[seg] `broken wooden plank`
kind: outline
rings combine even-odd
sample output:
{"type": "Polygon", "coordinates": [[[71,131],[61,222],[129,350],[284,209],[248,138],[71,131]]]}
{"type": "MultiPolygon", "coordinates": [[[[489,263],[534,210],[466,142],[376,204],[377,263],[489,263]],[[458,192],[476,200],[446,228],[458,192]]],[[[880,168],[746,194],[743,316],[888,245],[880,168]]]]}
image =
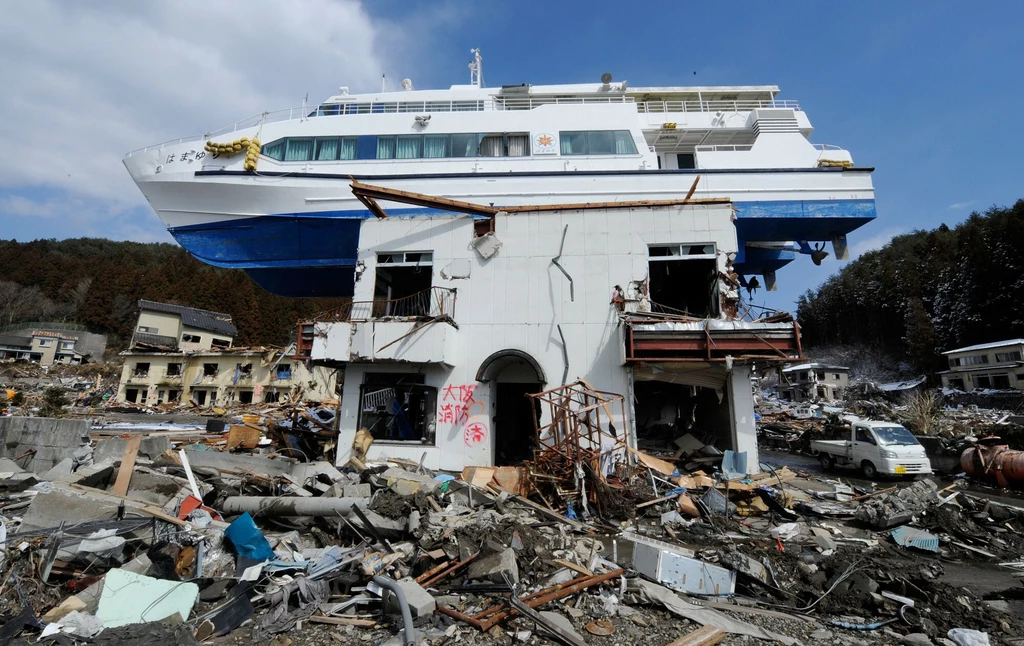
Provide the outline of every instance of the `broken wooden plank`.
{"type": "Polygon", "coordinates": [[[366,619],[354,617],[344,617],[322,616],[315,615],[308,618],[308,622],[335,625],[347,625],[361,627],[375,627],[378,622],[374,619],[366,619]]]}
{"type": "Polygon", "coordinates": [[[595,576],[593,572],[584,567],[563,559],[553,559],[552,562],[556,564],[574,571],[582,575],[591,577],[595,576]]]}
{"type": "Polygon", "coordinates": [[[721,629],[710,625],[706,625],[670,643],[666,646],[712,646],[721,642],[725,639],[726,633],[721,629]]]}
{"type": "Polygon", "coordinates": [[[119,468],[118,473],[112,493],[118,496],[126,496],[128,491],[136,460],[140,447],[143,436],[142,434],[133,434],[128,438],[124,454],[119,468]]]}

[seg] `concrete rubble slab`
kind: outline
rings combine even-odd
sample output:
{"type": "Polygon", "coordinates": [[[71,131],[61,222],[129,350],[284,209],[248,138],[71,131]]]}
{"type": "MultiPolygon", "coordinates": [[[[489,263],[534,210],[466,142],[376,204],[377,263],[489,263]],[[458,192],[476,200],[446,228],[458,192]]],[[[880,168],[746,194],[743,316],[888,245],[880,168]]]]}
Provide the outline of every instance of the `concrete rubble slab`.
{"type": "Polygon", "coordinates": [[[470,565],[468,575],[470,579],[484,579],[499,583],[503,582],[506,574],[513,583],[519,582],[519,569],[515,551],[509,548],[483,558],[478,559],[470,565]]]}

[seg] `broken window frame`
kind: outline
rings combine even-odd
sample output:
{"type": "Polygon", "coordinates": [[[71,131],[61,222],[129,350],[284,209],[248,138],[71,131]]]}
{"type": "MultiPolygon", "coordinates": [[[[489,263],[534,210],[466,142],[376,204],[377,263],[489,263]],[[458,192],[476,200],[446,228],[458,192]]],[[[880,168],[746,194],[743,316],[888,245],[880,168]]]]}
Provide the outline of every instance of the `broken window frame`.
{"type": "Polygon", "coordinates": [[[431,313],[431,293],[433,282],[433,251],[401,251],[399,252],[378,252],[374,275],[374,295],[371,312],[371,318],[382,318],[392,316],[425,316],[431,313]],[[414,285],[412,289],[399,289],[400,296],[395,296],[396,285],[406,286],[406,281],[421,283],[414,285]],[[392,280],[385,280],[381,272],[388,272],[392,280]],[[413,298],[420,294],[422,298],[413,298]],[[406,277],[410,274],[416,278],[406,277]]]}
{"type": "Polygon", "coordinates": [[[181,343],[201,343],[201,335],[197,335],[188,333],[182,333],[181,343]]]}
{"type": "Polygon", "coordinates": [[[211,348],[218,348],[223,349],[230,348],[231,344],[231,341],[226,339],[220,339],[215,337],[211,339],[211,348]]]}
{"type": "Polygon", "coordinates": [[[291,362],[282,362],[277,365],[275,369],[275,379],[280,380],[290,380],[293,376],[293,367],[291,362]]]}
{"type": "Polygon", "coordinates": [[[424,384],[424,375],[415,373],[364,372],[363,382],[359,389],[359,409],[358,428],[367,428],[376,442],[403,444],[435,445],[438,388],[424,384]],[[404,432],[412,434],[403,438],[401,419],[405,420],[407,427],[404,432]],[[401,409],[401,417],[393,410],[396,403],[401,409]]]}
{"type": "Polygon", "coordinates": [[[203,377],[214,377],[218,376],[219,372],[219,363],[203,363],[203,377]]]}
{"type": "Polygon", "coordinates": [[[718,256],[717,244],[713,242],[691,242],[686,243],[661,243],[648,245],[648,273],[646,293],[654,311],[668,310],[668,313],[681,313],[700,318],[717,318],[721,313],[717,260],[718,256]],[[654,298],[653,292],[662,290],[651,286],[655,265],[662,262],[683,262],[686,261],[710,261],[712,265],[708,271],[708,301],[704,310],[700,312],[692,312],[686,307],[677,307],[678,303],[662,303],[654,298]]]}
{"type": "Polygon", "coordinates": [[[182,376],[183,363],[179,362],[167,363],[166,373],[165,371],[166,377],[178,377],[182,376]]]}
{"type": "Polygon", "coordinates": [[[237,399],[238,403],[243,404],[250,404],[254,403],[254,394],[253,390],[248,389],[245,389],[237,391],[237,399]]]}
{"type": "Polygon", "coordinates": [[[148,377],[151,367],[151,362],[136,362],[135,366],[133,370],[133,378],[143,378],[148,377]]]}

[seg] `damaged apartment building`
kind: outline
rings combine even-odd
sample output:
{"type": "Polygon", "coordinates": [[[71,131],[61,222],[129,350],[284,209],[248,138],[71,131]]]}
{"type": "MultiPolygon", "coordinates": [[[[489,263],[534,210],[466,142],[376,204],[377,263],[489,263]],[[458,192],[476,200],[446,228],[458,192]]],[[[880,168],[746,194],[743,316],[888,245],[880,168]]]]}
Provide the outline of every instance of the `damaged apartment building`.
{"type": "Polygon", "coordinates": [[[124,360],[117,401],[143,406],[188,403],[201,407],[225,407],[258,403],[274,403],[298,394],[304,399],[318,401],[334,397],[335,371],[326,367],[308,368],[303,360],[296,356],[294,345],[286,349],[234,347],[237,330],[230,315],[172,304],[139,300],[139,313],[129,350],[121,354],[124,360]]]}
{"type": "Polygon", "coordinates": [[[739,244],[733,206],[727,199],[496,208],[354,183],[353,192],[376,216],[361,223],[354,293],[350,304],[300,325],[299,349],[316,363],[345,371],[339,417],[338,463],[345,463],[357,429],[367,428],[374,438],[369,458],[406,458],[434,469],[459,470],[472,465],[513,465],[533,457],[537,427],[550,428],[549,414],[532,395],[580,381],[593,390],[623,395],[625,405],[608,407],[609,434],[644,450],[679,451],[679,439],[747,453],[748,470],[758,470],[751,374],[755,366],[787,363],[801,359],[799,328],[787,313],[752,314],[741,298],[742,273],[752,273],[758,259],[739,244]],[[388,216],[407,204],[432,209],[427,215],[388,216]]]}

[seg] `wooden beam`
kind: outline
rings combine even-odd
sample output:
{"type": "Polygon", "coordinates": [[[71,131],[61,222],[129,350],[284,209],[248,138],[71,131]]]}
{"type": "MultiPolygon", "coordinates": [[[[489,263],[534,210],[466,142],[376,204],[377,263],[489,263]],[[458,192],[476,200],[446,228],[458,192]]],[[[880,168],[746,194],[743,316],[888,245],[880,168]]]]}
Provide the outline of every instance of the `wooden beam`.
{"type": "Polygon", "coordinates": [[[700,173],[696,177],[684,199],[684,201],[689,201],[693,195],[696,189],[701,178],[700,173]]]}
{"type": "Polygon", "coordinates": [[[130,436],[127,441],[125,451],[119,468],[118,473],[112,493],[118,496],[126,496],[128,491],[133,472],[136,459],[144,434],[138,433],[130,436]]]}
{"type": "Polygon", "coordinates": [[[721,629],[710,625],[706,625],[670,643],[666,646],[712,646],[721,642],[725,639],[726,633],[721,629]]]}

